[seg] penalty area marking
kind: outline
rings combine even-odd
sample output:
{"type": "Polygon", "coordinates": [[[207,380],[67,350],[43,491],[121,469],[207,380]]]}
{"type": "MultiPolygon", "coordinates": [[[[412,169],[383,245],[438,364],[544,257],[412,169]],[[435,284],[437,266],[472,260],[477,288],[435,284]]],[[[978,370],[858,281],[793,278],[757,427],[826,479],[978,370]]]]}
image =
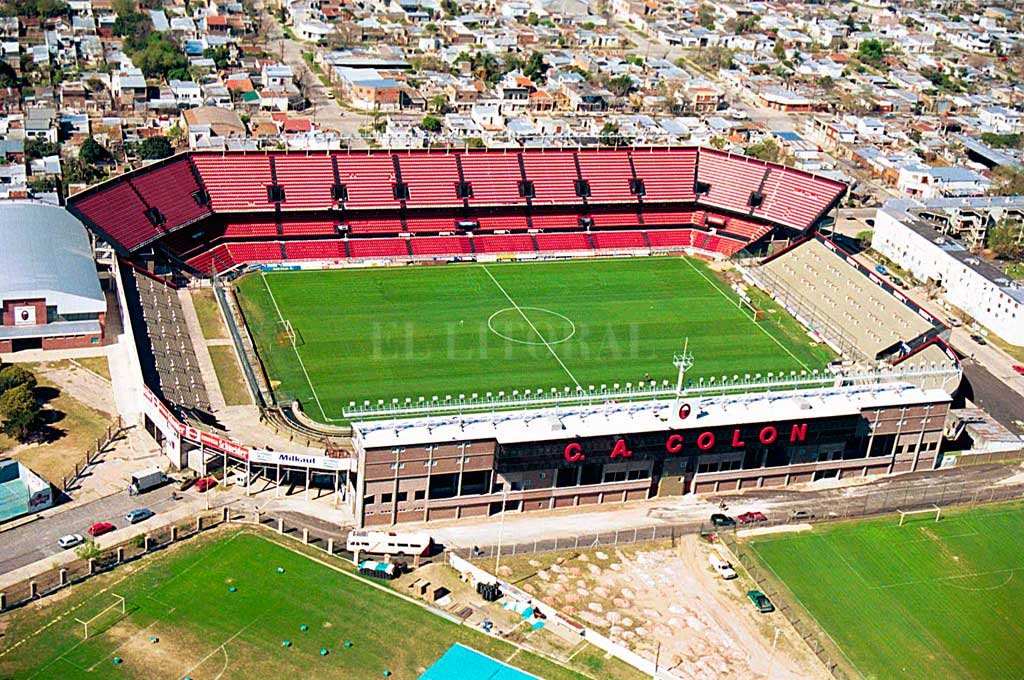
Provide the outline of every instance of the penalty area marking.
{"type": "Polygon", "coordinates": [[[487,325],[490,331],[499,337],[507,341],[519,344],[534,346],[557,345],[568,341],[576,334],[576,327],[572,320],[561,314],[544,308],[523,306],[524,307],[506,307],[495,312],[487,319],[487,325]],[[507,312],[513,311],[520,312],[520,310],[530,310],[545,313],[559,318],[569,324],[570,328],[568,334],[561,338],[556,340],[546,340],[542,335],[538,334],[541,338],[540,342],[527,340],[511,337],[502,333],[495,328],[492,321],[501,314],[507,312]]]}

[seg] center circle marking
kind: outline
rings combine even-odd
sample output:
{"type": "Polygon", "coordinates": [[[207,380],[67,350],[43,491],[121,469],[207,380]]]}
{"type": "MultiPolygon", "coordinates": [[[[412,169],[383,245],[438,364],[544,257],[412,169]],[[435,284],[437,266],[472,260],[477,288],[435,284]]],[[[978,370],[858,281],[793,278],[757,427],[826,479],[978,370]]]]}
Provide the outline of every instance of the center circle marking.
{"type": "Polygon", "coordinates": [[[576,327],[572,320],[562,314],[543,308],[522,306],[520,307],[506,307],[495,312],[488,318],[487,323],[489,330],[499,337],[507,341],[519,344],[534,346],[557,345],[569,340],[576,334],[576,327]],[[525,340],[509,336],[501,332],[494,327],[494,319],[505,312],[515,312],[521,316],[520,310],[527,311],[534,311],[551,315],[560,319],[569,325],[569,332],[563,337],[553,340],[545,338],[541,341],[525,340]]]}

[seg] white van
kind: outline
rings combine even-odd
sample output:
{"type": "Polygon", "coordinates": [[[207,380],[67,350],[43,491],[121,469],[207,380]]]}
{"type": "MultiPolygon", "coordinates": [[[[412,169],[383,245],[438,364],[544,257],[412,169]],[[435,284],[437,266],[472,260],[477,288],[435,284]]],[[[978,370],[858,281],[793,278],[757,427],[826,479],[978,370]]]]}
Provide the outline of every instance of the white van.
{"type": "Polygon", "coordinates": [[[722,557],[718,552],[713,550],[709,556],[709,562],[713,568],[723,579],[728,580],[738,577],[736,573],[729,562],[722,557]]]}

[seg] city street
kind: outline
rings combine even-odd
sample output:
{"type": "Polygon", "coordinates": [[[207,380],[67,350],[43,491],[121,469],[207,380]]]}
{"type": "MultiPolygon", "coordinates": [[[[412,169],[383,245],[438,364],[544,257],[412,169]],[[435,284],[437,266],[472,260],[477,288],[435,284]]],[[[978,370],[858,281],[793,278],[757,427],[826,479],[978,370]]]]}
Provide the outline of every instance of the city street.
{"type": "MultiPolygon", "coordinates": [[[[0,533],[0,573],[4,573],[63,552],[57,545],[57,539],[64,535],[77,533],[88,539],[86,531],[95,522],[109,522],[119,529],[128,525],[123,516],[132,509],[147,508],[159,513],[182,501],[171,500],[171,494],[177,488],[173,482],[141,495],[132,497],[125,491],[87,503],[63,509],[59,506],[45,513],[44,518],[29,522],[0,533]]],[[[159,515],[146,522],[159,522],[159,515]]],[[[188,496],[178,493],[180,499],[188,496]]]]}

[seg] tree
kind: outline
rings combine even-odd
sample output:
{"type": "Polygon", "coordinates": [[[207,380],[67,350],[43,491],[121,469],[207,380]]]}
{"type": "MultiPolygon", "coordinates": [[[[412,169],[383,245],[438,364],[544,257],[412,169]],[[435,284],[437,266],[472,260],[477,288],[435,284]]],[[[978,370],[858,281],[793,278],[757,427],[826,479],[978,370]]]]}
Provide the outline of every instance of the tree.
{"type": "Polygon", "coordinates": [[[3,421],[3,429],[4,433],[20,441],[25,439],[39,422],[40,412],[40,407],[30,387],[26,383],[7,390],[0,395],[0,417],[3,421]]]}
{"type": "Polygon", "coordinates": [[[53,143],[41,138],[33,138],[25,141],[24,148],[25,154],[27,159],[31,160],[59,154],[59,146],[55,143],[53,143]]]}
{"type": "Polygon", "coordinates": [[[698,21],[701,26],[707,29],[712,29],[715,25],[715,18],[713,9],[710,5],[702,4],[698,10],[698,21]]]}
{"type": "Polygon", "coordinates": [[[762,141],[749,147],[745,151],[746,154],[764,161],[773,162],[778,162],[781,155],[781,149],[772,137],[768,137],[762,141]]]}
{"type": "Polygon", "coordinates": [[[994,183],[990,193],[994,195],[1005,196],[1014,196],[1024,194],[1024,171],[1015,167],[1009,166],[999,166],[993,172],[994,183]]]}
{"type": "Polygon", "coordinates": [[[421,123],[421,127],[425,130],[432,133],[440,132],[443,126],[442,121],[436,117],[428,115],[424,117],[421,123]]]}
{"type": "Polygon", "coordinates": [[[1024,136],[1017,134],[1001,134],[986,132],[980,135],[981,141],[993,148],[1001,149],[1004,148],[1022,148],[1024,145],[1024,136]]]}
{"type": "Polygon", "coordinates": [[[0,395],[8,390],[21,385],[28,385],[29,390],[35,388],[37,381],[35,375],[28,369],[22,366],[16,364],[12,364],[0,369],[0,395]]]}
{"type": "Polygon", "coordinates": [[[109,162],[112,158],[110,152],[91,136],[84,141],[79,150],[78,156],[81,161],[88,164],[95,165],[103,164],[109,162]]]}
{"type": "Polygon", "coordinates": [[[884,43],[876,39],[869,39],[861,42],[858,49],[858,55],[861,60],[875,66],[880,65],[886,53],[886,48],[884,43]]]}
{"type": "Polygon", "coordinates": [[[457,16],[462,12],[458,2],[455,0],[442,0],[441,7],[447,19],[448,18],[453,18],[457,16]]]}
{"type": "Polygon", "coordinates": [[[0,61],[0,87],[7,88],[20,88],[21,82],[13,68],[5,61],[0,61]]]}
{"type": "Polygon", "coordinates": [[[217,45],[219,46],[209,47],[203,51],[203,56],[213,60],[217,69],[222,70],[226,69],[230,63],[230,51],[226,45],[217,45]]]}
{"type": "Polygon", "coordinates": [[[713,147],[719,150],[724,149],[728,145],[728,141],[724,138],[720,136],[714,136],[709,140],[709,144],[713,147]]]}
{"type": "Polygon", "coordinates": [[[624,74],[610,79],[606,82],[606,88],[613,94],[620,97],[628,95],[633,88],[633,81],[629,75],[624,74]]]}
{"type": "Polygon", "coordinates": [[[600,132],[599,136],[599,140],[602,145],[609,146],[624,146],[628,145],[628,140],[621,134],[619,125],[610,121],[605,123],[600,132]]]}
{"type": "Polygon", "coordinates": [[[523,74],[535,82],[543,78],[548,69],[548,65],[544,61],[542,54],[536,51],[531,54],[523,68],[523,74]]]}
{"type": "Polygon", "coordinates": [[[987,246],[999,257],[1004,259],[1017,260],[1024,254],[1024,245],[1022,241],[1024,237],[1024,223],[1017,221],[1003,220],[987,232],[987,246]]]}
{"type": "Polygon", "coordinates": [[[444,94],[437,94],[430,97],[428,101],[431,110],[442,115],[449,112],[450,107],[448,97],[444,94]]]}
{"type": "Polygon", "coordinates": [[[147,37],[143,48],[131,55],[137,67],[141,69],[147,77],[159,77],[170,78],[183,76],[188,78],[188,61],[177,45],[162,33],[153,33],[147,37]]]}
{"type": "Polygon", "coordinates": [[[140,142],[138,146],[138,153],[141,158],[147,160],[155,160],[165,158],[173,154],[174,149],[168,137],[162,136],[153,136],[145,139],[140,142]]]}

